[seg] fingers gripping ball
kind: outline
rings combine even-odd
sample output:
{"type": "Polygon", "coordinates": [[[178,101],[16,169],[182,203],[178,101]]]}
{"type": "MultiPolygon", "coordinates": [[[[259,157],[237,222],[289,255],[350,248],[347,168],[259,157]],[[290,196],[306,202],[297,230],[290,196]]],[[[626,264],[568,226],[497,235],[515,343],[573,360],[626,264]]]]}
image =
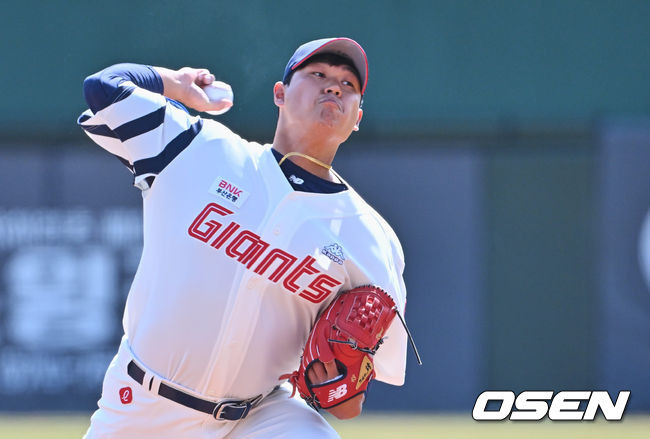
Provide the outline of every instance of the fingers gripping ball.
{"type": "Polygon", "coordinates": [[[383,336],[390,325],[396,313],[394,300],[384,290],[374,286],[361,286],[340,294],[323,312],[317,320],[308,338],[301,360],[299,369],[290,375],[281,377],[288,377],[301,396],[314,408],[331,408],[360,394],[365,393],[369,383],[375,377],[373,358],[374,354],[383,341],[383,336]],[[325,362],[336,361],[339,375],[335,378],[324,383],[311,383],[307,374],[317,361],[325,362]]]}

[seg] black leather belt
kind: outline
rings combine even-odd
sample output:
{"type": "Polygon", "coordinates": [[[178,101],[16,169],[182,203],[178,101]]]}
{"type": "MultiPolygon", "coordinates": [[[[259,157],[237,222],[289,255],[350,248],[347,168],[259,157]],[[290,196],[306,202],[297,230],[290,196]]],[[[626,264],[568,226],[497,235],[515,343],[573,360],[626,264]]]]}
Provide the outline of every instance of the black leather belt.
{"type": "MultiPolygon", "coordinates": [[[[161,382],[158,390],[158,394],[181,405],[206,413],[211,414],[216,420],[239,420],[245,418],[249,412],[251,408],[258,404],[263,395],[259,395],[253,398],[245,400],[226,400],[218,403],[201,399],[169,386],[161,382]]],[[[140,368],[134,361],[130,361],[127,367],[128,375],[140,384],[144,386],[145,371],[140,368]]],[[[148,385],[150,390],[153,382],[153,377],[148,385]]]]}

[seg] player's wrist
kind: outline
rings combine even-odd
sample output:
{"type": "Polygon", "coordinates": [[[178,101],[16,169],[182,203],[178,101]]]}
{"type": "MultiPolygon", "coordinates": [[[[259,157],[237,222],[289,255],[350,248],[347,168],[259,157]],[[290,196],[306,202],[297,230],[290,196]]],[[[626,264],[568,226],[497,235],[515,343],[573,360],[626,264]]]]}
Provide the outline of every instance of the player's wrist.
{"type": "Polygon", "coordinates": [[[188,92],[193,82],[193,78],[190,72],[185,68],[176,70],[155,66],[154,69],[161,77],[163,84],[163,95],[169,98],[180,102],[185,103],[188,92]]]}
{"type": "Polygon", "coordinates": [[[325,410],[332,415],[341,420],[346,419],[350,419],[355,417],[361,414],[363,406],[365,399],[365,393],[362,393],[350,399],[333,407],[325,410]]]}

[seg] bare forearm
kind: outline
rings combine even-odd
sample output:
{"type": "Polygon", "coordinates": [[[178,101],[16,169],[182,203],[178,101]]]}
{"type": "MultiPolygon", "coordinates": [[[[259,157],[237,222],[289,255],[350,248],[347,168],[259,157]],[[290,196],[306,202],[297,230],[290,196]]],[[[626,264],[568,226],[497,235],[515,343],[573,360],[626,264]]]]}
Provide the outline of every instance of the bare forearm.
{"type": "Polygon", "coordinates": [[[157,66],[153,67],[160,76],[163,83],[163,93],[165,96],[180,102],[183,102],[193,83],[195,78],[189,73],[184,73],[179,70],[174,70],[163,67],[157,66]]]}

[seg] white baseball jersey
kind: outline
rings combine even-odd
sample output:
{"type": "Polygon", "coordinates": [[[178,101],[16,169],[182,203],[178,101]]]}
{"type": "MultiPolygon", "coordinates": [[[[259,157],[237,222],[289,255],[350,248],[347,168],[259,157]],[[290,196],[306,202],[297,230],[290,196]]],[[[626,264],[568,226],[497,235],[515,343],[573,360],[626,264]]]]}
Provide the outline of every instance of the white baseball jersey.
{"type": "MultiPolygon", "coordinates": [[[[93,114],[89,109],[78,121],[96,143],[126,161],[135,172],[135,185],[142,189],[144,220],[144,245],[142,257],[127,299],[123,325],[132,353],[141,364],[178,386],[209,398],[245,398],[267,393],[281,382],[278,377],[297,369],[304,345],[315,319],[337,293],[364,284],[376,284],[388,292],[403,313],[405,305],[404,260],[400,243],[391,228],[353,189],[331,194],[294,191],[276,162],[270,146],[244,140],[216,121],[193,117],[163,96],[125,81],[119,85],[124,90],[117,101],[93,114]]],[[[395,385],[403,385],[406,359],[406,333],[396,318],[375,357],[376,379],[395,385]]]]}

